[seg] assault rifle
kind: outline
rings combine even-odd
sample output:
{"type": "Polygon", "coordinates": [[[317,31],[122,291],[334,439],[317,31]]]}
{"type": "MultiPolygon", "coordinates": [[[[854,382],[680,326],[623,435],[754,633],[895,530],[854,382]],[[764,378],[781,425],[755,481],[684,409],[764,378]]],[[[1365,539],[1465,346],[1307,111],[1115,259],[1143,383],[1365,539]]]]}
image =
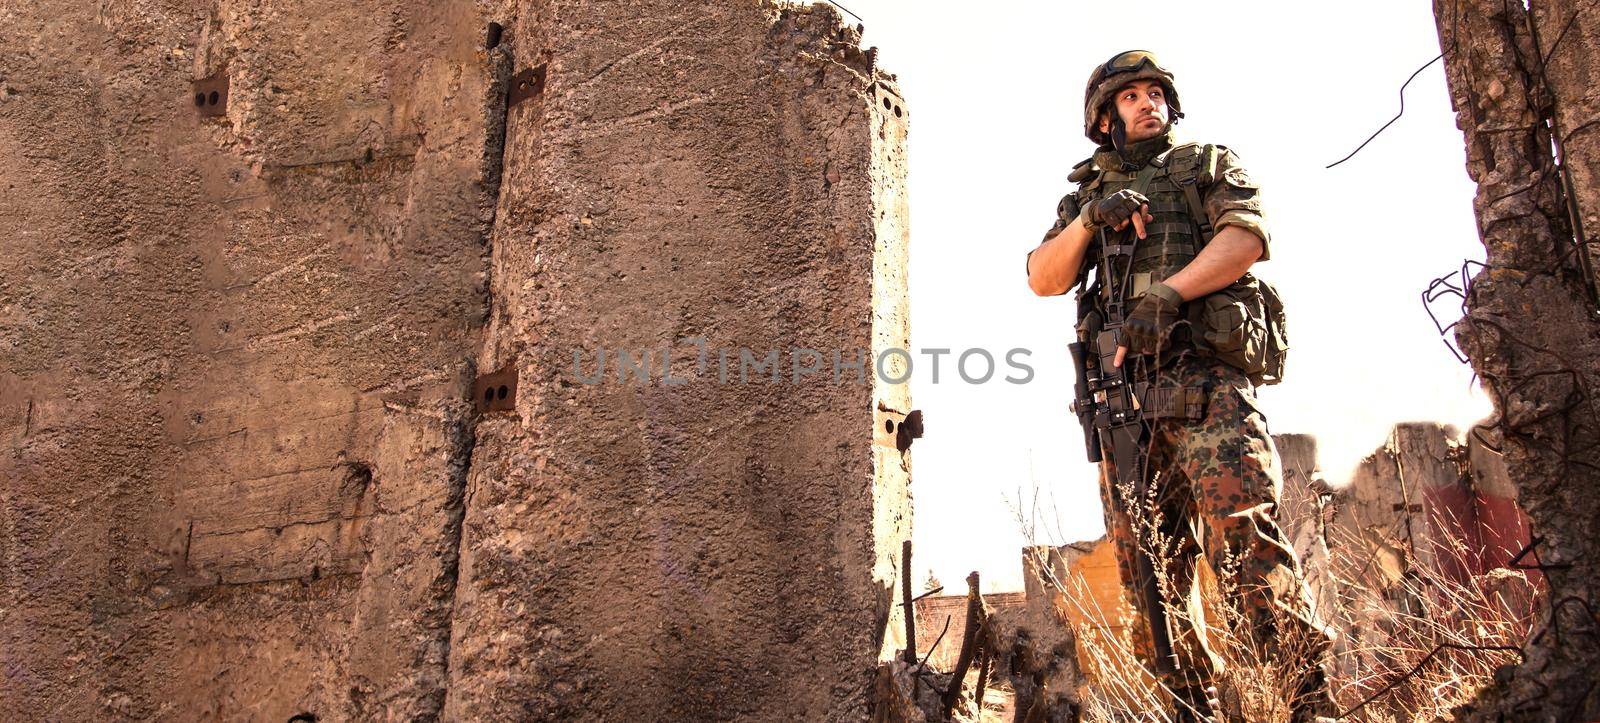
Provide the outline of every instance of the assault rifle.
{"type": "Polygon", "coordinates": [[[1147,503],[1151,480],[1146,472],[1151,432],[1136,397],[1131,354],[1120,368],[1114,364],[1126,317],[1125,296],[1132,277],[1133,258],[1139,240],[1130,228],[1118,236],[1127,239],[1122,243],[1112,244],[1104,226],[1098,231],[1102,257],[1095,286],[1102,290],[1103,315],[1092,311],[1086,316],[1084,339],[1068,344],[1076,371],[1075,396],[1070,409],[1077,415],[1084,432],[1089,462],[1100,463],[1108,451],[1116,476],[1110,496],[1129,519],[1146,521],[1134,524],[1136,556],[1134,590],[1149,621],[1158,673],[1170,673],[1176,670],[1170,630],[1151,555],[1149,512],[1140,513],[1134,506],[1147,503]],[[1132,498],[1124,498],[1125,490],[1132,490],[1132,498]]]}

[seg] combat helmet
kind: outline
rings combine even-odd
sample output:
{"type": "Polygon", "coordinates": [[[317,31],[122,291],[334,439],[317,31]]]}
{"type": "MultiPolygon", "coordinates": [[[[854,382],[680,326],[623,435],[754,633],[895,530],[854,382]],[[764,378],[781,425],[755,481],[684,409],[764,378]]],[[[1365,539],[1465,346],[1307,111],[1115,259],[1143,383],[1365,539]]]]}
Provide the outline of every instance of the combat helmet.
{"type": "Polygon", "coordinates": [[[1086,136],[1097,144],[1103,145],[1111,141],[1106,135],[1099,132],[1096,121],[1099,109],[1107,102],[1114,91],[1136,80],[1156,80],[1162,85],[1173,122],[1183,116],[1173,74],[1159,65],[1153,53],[1143,50],[1130,50],[1118,54],[1096,68],[1089,78],[1085,91],[1084,123],[1086,136]]]}

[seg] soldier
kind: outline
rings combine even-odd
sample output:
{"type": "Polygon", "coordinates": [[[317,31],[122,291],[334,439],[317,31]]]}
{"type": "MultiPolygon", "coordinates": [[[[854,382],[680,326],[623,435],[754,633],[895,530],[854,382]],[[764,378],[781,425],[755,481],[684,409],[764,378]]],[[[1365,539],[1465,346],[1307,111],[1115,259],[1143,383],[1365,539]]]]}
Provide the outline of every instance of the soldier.
{"type": "Polygon", "coordinates": [[[1289,540],[1275,520],[1282,478],[1272,439],[1254,395],[1255,385],[1277,383],[1286,347],[1276,293],[1248,273],[1254,262],[1270,257],[1270,237],[1263,218],[1258,188],[1227,147],[1175,142],[1172,127],[1183,116],[1173,76],[1146,50],[1117,54],[1091,74],[1085,93],[1085,133],[1100,148],[1068,176],[1079,187],[1060,202],[1056,222],[1027,260],[1030,289],[1040,296],[1058,295],[1077,285],[1079,342],[1090,342],[1105,319],[1107,297],[1119,287],[1129,310],[1115,354],[1115,367],[1130,372],[1149,433],[1147,472],[1151,493],[1144,502],[1114,483],[1117,459],[1102,462],[1101,494],[1123,582],[1131,587],[1140,553],[1138,525],[1156,521],[1157,538],[1170,541],[1162,571],[1171,582],[1172,615],[1150,610],[1146,598],[1132,594],[1142,625],[1135,637],[1135,649],[1173,694],[1179,716],[1238,716],[1238,710],[1209,711],[1206,692],[1224,660],[1218,639],[1205,633],[1202,616],[1181,614],[1201,560],[1235,583],[1229,604],[1245,620],[1256,648],[1297,659],[1302,681],[1292,703],[1295,721],[1332,713],[1320,665],[1331,638],[1312,612],[1310,595],[1289,540]],[[1088,270],[1102,264],[1101,237],[1109,244],[1135,243],[1129,268],[1116,269],[1120,282],[1109,282],[1100,268],[1091,284],[1088,270]],[[1168,620],[1174,664],[1153,660],[1151,620],[1168,620]]]}

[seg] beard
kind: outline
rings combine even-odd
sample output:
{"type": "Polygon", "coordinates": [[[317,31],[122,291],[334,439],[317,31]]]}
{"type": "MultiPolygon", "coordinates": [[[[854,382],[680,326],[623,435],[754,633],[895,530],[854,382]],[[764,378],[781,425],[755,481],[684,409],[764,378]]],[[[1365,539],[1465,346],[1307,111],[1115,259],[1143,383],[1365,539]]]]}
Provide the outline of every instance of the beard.
{"type": "Polygon", "coordinates": [[[1136,142],[1149,139],[1161,135],[1167,124],[1165,120],[1159,116],[1148,116],[1154,119],[1157,123],[1149,123],[1142,120],[1126,127],[1127,142],[1136,142]]]}

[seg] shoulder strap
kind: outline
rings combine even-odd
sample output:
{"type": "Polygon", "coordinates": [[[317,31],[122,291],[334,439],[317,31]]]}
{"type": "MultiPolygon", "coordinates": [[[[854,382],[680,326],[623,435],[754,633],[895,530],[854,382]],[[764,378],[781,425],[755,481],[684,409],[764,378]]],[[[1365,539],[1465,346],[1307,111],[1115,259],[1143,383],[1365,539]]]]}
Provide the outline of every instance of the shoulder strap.
{"type": "Polygon", "coordinates": [[[1137,175],[1131,188],[1135,193],[1144,194],[1157,174],[1164,170],[1164,166],[1159,166],[1154,163],[1150,163],[1145,166],[1137,175]]]}
{"type": "Polygon", "coordinates": [[[1199,164],[1192,176],[1173,179],[1183,190],[1190,216],[1199,228],[1201,244],[1209,243],[1215,232],[1205,210],[1201,197],[1201,185],[1209,186],[1215,179],[1217,160],[1217,147],[1211,144],[1207,144],[1200,149],[1199,164]]]}

